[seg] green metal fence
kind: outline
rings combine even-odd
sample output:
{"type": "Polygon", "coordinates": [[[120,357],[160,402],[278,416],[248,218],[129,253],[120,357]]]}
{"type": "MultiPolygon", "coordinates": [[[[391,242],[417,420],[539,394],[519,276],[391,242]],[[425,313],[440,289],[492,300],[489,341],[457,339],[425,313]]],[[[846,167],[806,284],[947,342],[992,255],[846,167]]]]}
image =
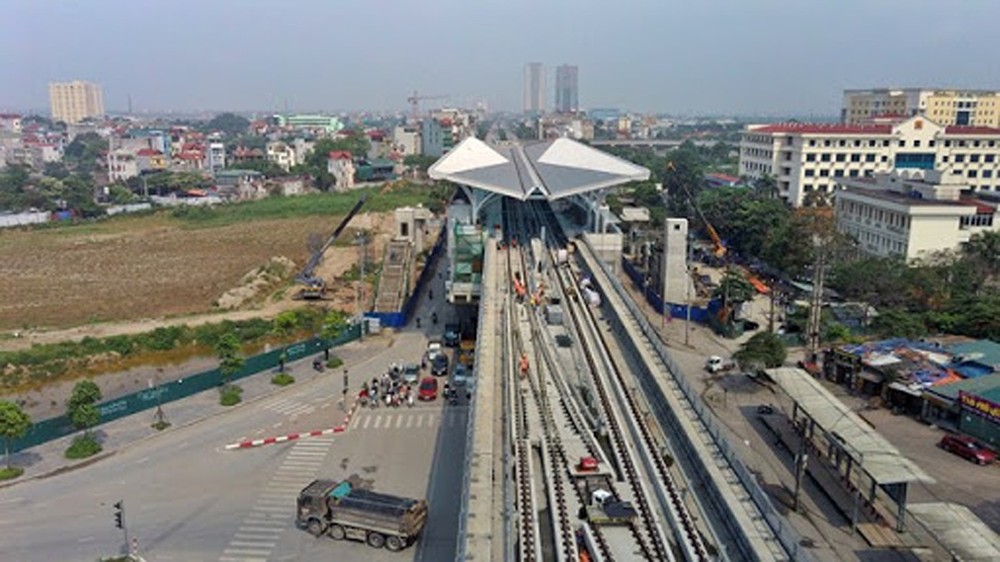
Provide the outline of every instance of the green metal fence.
{"type": "MultiPolygon", "coordinates": [[[[217,368],[163,384],[98,404],[102,424],[219,386],[223,383],[223,376],[217,368]]],[[[234,381],[277,367],[283,353],[289,363],[357,339],[361,336],[361,325],[356,325],[348,328],[332,342],[318,338],[310,339],[247,358],[243,367],[230,378],[234,381]]],[[[12,441],[10,451],[17,452],[77,432],[66,415],[35,422],[22,439],[12,441]]]]}

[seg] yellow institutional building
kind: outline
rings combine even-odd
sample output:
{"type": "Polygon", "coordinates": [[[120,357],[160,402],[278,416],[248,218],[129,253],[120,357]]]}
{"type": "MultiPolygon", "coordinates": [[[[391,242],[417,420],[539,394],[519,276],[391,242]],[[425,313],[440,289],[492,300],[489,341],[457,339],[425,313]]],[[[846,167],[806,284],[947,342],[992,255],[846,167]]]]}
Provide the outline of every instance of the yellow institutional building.
{"type": "Polygon", "coordinates": [[[921,115],[941,125],[963,125],[1000,128],[1000,91],[912,88],[901,89],[883,88],[882,89],[844,90],[841,117],[843,123],[852,125],[869,123],[883,119],[894,119],[921,115]]]}
{"type": "Polygon", "coordinates": [[[77,123],[89,117],[102,117],[104,113],[104,107],[102,90],[98,84],[80,81],[75,81],[64,83],[49,83],[51,117],[54,121],[62,121],[69,124],[77,123]]]}

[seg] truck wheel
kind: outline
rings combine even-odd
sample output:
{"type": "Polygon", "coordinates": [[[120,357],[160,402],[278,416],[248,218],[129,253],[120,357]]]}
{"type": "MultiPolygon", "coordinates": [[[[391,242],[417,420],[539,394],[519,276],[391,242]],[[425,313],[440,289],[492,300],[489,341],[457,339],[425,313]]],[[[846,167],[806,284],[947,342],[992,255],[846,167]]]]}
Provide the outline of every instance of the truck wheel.
{"type": "Polygon", "coordinates": [[[406,546],[403,540],[396,536],[388,536],[385,541],[385,545],[387,549],[394,552],[402,550],[406,546]]]}
{"type": "Polygon", "coordinates": [[[381,534],[373,531],[368,533],[367,537],[367,541],[368,545],[374,548],[383,548],[385,541],[385,537],[381,534]]]}
{"type": "Polygon", "coordinates": [[[331,538],[335,540],[343,540],[346,535],[345,529],[340,525],[334,524],[329,528],[328,533],[331,538]]]}
{"type": "Polygon", "coordinates": [[[318,536],[322,535],[324,528],[322,523],[317,519],[310,519],[307,525],[307,531],[314,536],[318,537],[318,536]]]}

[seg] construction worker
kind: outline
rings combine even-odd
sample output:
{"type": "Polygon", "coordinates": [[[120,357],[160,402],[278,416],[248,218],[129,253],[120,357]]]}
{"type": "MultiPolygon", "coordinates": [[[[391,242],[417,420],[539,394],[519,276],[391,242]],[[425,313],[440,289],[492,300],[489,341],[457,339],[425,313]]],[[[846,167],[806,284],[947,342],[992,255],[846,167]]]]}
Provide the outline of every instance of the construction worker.
{"type": "Polygon", "coordinates": [[[520,368],[521,378],[525,378],[527,376],[529,368],[529,361],[526,353],[522,353],[521,355],[519,364],[520,368]]]}

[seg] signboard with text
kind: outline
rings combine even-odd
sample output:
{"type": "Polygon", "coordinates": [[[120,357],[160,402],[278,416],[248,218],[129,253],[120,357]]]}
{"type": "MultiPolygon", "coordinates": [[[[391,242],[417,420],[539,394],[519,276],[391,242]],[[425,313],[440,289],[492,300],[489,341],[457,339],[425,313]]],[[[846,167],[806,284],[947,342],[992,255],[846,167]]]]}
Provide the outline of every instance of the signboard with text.
{"type": "Polygon", "coordinates": [[[1000,424],[1000,405],[991,401],[972,394],[961,391],[959,393],[959,401],[963,410],[967,410],[992,422],[1000,424]]]}

